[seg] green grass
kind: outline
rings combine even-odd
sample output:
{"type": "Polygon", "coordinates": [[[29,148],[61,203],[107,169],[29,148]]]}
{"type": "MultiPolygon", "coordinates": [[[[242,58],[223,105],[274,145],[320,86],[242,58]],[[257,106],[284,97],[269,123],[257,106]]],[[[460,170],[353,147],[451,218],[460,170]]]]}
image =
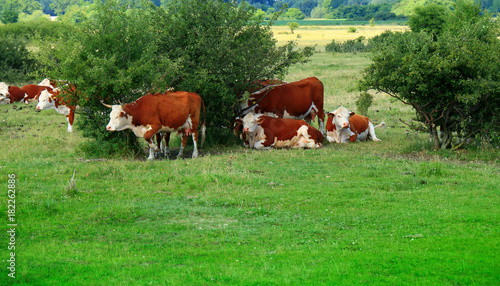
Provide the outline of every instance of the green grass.
{"type": "MultiPolygon", "coordinates": [[[[88,160],[78,147],[84,139],[76,128],[74,134],[68,134],[64,117],[52,111],[35,112],[33,105],[16,110],[11,106],[0,106],[0,162],[4,191],[7,186],[7,174],[14,173],[18,176],[16,199],[16,280],[7,277],[7,195],[5,191],[0,210],[5,218],[1,227],[1,258],[0,285],[209,285],[497,285],[499,280],[499,168],[498,151],[465,150],[455,153],[427,151],[428,135],[407,133],[398,118],[406,120],[414,116],[411,109],[378,93],[370,112],[374,122],[385,121],[389,127],[376,131],[382,142],[363,142],[351,144],[329,144],[317,150],[288,150],[254,151],[237,146],[204,148],[199,159],[148,161],[133,158],[88,160]],[[68,184],[75,171],[74,188],[68,184]]],[[[369,63],[365,55],[334,55],[319,52],[307,65],[293,67],[286,81],[315,75],[325,84],[326,110],[342,104],[353,110],[356,93],[352,87],[362,68],[369,63]]]]}

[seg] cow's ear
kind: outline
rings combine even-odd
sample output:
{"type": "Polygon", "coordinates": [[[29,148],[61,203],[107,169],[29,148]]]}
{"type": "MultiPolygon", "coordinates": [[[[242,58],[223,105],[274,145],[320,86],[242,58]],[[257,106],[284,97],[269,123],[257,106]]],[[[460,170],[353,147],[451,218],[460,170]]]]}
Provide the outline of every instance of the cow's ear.
{"type": "Polygon", "coordinates": [[[349,116],[351,116],[355,114],[355,112],[349,112],[349,116]]]}
{"type": "Polygon", "coordinates": [[[330,116],[334,117],[336,115],[332,112],[329,112],[327,115],[327,117],[331,117],[330,116]]]}

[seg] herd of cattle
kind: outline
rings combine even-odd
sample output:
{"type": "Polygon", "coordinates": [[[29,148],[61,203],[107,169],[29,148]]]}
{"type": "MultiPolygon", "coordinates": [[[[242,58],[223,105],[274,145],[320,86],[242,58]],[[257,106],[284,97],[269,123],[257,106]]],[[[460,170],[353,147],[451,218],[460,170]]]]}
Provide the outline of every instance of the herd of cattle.
{"type": "MultiPolygon", "coordinates": [[[[355,114],[342,106],[326,115],[327,121],[325,126],[325,113],[323,109],[324,89],[322,82],[314,77],[289,83],[277,80],[262,81],[257,84],[258,88],[250,90],[245,93],[240,115],[235,120],[234,133],[242,139],[245,147],[259,149],[282,148],[317,148],[322,146],[325,134],[328,142],[335,143],[345,143],[366,140],[370,138],[375,141],[380,141],[375,134],[375,128],[383,126],[383,122],[376,126],[366,117],[355,114]],[[317,118],[320,131],[309,124],[317,118]]],[[[182,138],[178,157],[182,155],[189,135],[194,143],[192,158],[197,157],[198,151],[197,143],[199,135],[198,127],[201,126],[201,146],[205,138],[205,119],[200,123],[201,110],[205,116],[205,106],[201,97],[197,93],[181,91],[168,91],[162,94],[146,94],[132,103],[115,105],[102,104],[111,109],[110,118],[106,130],[111,131],[132,130],[136,136],[145,138],[149,147],[149,159],[154,159],[156,152],[163,154],[169,153],[168,144],[171,132],[178,132],[182,138]]],[[[66,103],[54,81],[46,79],[40,83],[28,85],[22,87],[10,86],[0,83],[0,104],[37,101],[37,110],[55,109],[58,113],[66,115],[69,133],[73,131],[73,123],[76,106],[66,103]]]]}

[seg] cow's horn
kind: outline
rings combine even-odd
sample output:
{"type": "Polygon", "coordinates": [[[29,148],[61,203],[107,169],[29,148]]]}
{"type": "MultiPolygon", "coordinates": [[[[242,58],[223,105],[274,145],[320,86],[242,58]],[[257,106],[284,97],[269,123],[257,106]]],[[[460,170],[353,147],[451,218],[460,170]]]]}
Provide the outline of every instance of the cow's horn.
{"type": "Polygon", "coordinates": [[[106,104],[102,101],[101,102],[105,107],[112,108],[112,105],[106,104]]]}

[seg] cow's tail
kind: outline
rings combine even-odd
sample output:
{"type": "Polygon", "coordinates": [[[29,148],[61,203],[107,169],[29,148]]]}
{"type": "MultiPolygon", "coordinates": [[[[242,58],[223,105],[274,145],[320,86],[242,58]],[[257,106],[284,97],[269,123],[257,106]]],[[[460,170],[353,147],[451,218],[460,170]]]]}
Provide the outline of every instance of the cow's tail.
{"type": "Polygon", "coordinates": [[[203,99],[202,99],[203,115],[203,121],[201,125],[201,138],[200,149],[202,148],[206,138],[206,126],[205,121],[206,111],[203,99]]]}
{"type": "Polygon", "coordinates": [[[383,120],[382,122],[375,126],[374,127],[374,128],[385,127],[386,125],[386,124],[383,120]]]}

